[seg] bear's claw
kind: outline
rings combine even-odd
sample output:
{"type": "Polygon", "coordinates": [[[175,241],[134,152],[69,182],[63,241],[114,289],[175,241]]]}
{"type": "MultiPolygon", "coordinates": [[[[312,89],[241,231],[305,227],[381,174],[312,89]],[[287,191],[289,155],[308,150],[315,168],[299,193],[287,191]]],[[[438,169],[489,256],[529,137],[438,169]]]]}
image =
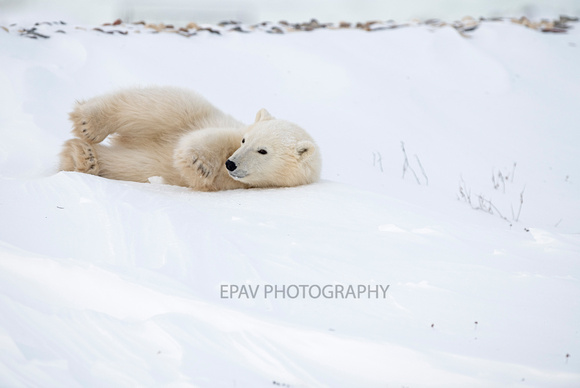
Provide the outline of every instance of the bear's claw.
{"type": "Polygon", "coordinates": [[[206,178],[208,178],[211,174],[212,176],[212,170],[207,164],[203,163],[198,159],[200,158],[195,157],[192,163],[192,166],[195,166],[197,163],[197,169],[200,173],[201,175],[199,176],[206,178]]]}

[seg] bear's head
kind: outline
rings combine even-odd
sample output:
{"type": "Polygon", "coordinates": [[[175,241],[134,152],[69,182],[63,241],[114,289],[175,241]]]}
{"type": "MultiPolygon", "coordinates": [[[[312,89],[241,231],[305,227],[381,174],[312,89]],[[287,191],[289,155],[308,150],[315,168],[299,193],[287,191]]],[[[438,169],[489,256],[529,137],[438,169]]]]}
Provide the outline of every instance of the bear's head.
{"type": "Polygon", "coordinates": [[[319,179],[321,167],[320,153],[316,144],[306,131],[292,123],[274,118],[264,108],[257,113],[255,123],[246,128],[240,147],[225,163],[230,176],[234,179],[254,187],[286,187],[302,185],[314,182],[319,179]]]}

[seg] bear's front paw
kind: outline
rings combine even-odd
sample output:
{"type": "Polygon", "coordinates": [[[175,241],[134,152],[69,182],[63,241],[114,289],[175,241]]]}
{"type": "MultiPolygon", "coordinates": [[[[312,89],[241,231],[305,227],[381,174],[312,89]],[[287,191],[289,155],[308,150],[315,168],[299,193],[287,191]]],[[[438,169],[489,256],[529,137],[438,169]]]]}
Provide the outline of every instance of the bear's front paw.
{"type": "Polygon", "coordinates": [[[191,167],[194,171],[194,174],[198,174],[200,178],[205,179],[214,179],[216,169],[215,162],[214,163],[200,156],[196,155],[192,155],[191,160],[191,167]]]}
{"type": "Polygon", "coordinates": [[[206,191],[215,191],[214,183],[219,173],[220,164],[219,160],[215,160],[215,157],[207,157],[203,151],[184,147],[177,149],[174,155],[174,166],[177,168],[184,180],[184,185],[191,187],[195,190],[206,191]]]}
{"type": "Polygon", "coordinates": [[[92,112],[90,104],[86,103],[79,103],[70,115],[70,119],[73,123],[73,135],[78,138],[84,140],[89,143],[101,143],[109,134],[96,112],[92,112]]]}

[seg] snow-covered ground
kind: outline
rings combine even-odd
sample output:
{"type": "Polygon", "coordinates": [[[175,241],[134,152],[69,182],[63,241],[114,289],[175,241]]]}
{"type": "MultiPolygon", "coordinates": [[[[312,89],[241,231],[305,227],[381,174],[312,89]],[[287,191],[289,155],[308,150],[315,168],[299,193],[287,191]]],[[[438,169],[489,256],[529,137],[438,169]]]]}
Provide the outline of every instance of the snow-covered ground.
{"type": "Polygon", "coordinates": [[[37,26],[50,39],[20,37],[16,25],[0,33],[0,387],[123,387],[128,386],[223,387],[580,387],[580,33],[577,22],[567,34],[545,34],[506,21],[485,23],[465,37],[450,27],[416,26],[371,32],[349,29],[278,34],[228,32],[220,36],[207,31],[188,38],[167,33],[108,34],[74,26],[37,26]],[[199,91],[221,109],[248,123],[262,107],[307,129],[321,146],[324,165],[322,182],[297,188],[198,193],[179,187],[108,180],[88,175],[55,171],[61,144],[71,136],[67,115],[74,101],[128,85],[179,85],[199,91]],[[331,291],[353,286],[357,293],[315,297],[324,285],[331,291]],[[290,298],[299,285],[308,286],[306,297],[290,298]],[[286,286],[286,297],[263,291],[286,286]],[[227,294],[242,285],[249,294],[227,294]],[[358,295],[359,286],[380,292],[358,295]]]}

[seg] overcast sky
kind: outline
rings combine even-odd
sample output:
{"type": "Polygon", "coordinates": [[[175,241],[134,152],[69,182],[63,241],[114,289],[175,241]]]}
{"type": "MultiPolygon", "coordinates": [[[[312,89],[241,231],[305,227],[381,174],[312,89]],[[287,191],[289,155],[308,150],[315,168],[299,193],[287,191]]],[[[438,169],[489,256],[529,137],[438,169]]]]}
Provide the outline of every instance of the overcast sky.
{"type": "Polygon", "coordinates": [[[580,0],[0,0],[0,23],[27,22],[50,20],[63,20],[73,23],[99,24],[121,18],[125,21],[138,21],[174,23],[186,23],[192,21],[200,23],[212,23],[232,19],[248,23],[286,20],[292,22],[302,22],[315,18],[326,22],[349,21],[388,20],[404,21],[412,19],[438,18],[450,21],[456,20],[468,15],[475,17],[484,16],[520,16],[524,15],[536,18],[544,17],[549,18],[564,14],[576,16],[580,15],[580,0]]]}

